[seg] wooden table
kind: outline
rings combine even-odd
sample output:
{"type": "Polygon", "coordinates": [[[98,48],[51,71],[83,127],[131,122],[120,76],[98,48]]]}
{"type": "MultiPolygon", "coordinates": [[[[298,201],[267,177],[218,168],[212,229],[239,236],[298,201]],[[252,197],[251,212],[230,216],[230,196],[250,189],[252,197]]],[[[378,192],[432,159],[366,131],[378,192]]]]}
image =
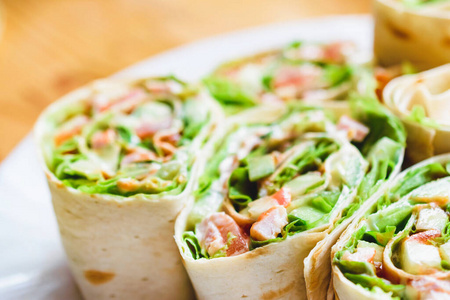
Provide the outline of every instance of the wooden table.
{"type": "Polygon", "coordinates": [[[50,103],[69,91],[95,79],[107,76],[131,64],[150,56],[176,46],[216,34],[266,23],[332,14],[366,13],[370,12],[370,0],[188,0],[3,0],[6,19],[6,25],[0,45],[0,162],[31,129],[39,113],[50,103]]]}

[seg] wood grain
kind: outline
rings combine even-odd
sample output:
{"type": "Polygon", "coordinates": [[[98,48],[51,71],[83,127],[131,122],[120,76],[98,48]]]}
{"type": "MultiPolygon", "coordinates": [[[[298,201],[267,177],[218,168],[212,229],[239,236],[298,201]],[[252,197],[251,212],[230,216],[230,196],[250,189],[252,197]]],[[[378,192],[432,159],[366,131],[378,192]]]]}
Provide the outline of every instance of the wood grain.
{"type": "Polygon", "coordinates": [[[370,11],[370,0],[239,0],[78,0],[3,0],[6,16],[6,25],[0,45],[0,162],[31,129],[39,113],[50,103],[69,91],[95,79],[107,76],[133,63],[170,48],[202,38],[229,31],[267,23],[333,14],[366,13],[370,11]]]}

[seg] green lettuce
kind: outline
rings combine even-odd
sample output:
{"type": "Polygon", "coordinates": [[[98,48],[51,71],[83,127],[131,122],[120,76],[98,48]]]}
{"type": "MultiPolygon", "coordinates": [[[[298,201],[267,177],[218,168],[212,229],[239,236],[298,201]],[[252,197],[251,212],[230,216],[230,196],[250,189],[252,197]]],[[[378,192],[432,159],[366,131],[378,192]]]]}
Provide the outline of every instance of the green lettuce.
{"type": "Polygon", "coordinates": [[[406,132],[400,120],[378,102],[376,99],[359,95],[353,95],[350,101],[353,117],[367,126],[370,130],[369,134],[366,137],[362,143],[355,143],[364,155],[367,155],[368,153],[377,142],[384,137],[396,142],[403,146],[406,146],[406,132]]]}
{"type": "Polygon", "coordinates": [[[331,139],[323,138],[325,139],[319,139],[314,145],[310,146],[308,150],[300,153],[299,157],[293,159],[274,179],[274,187],[279,189],[286,183],[292,180],[296,175],[304,173],[310,171],[315,171],[325,160],[328,156],[335,152],[339,149],[339,145],[331,139]]]}
{"type": "Polygon", "coordinates": [[[409,170],[407,174],[391,189],[391,198],[398,200],[399,199],[413,190],[429,182],[449,175],[448,171],[439,163],[431,163],[421,167],[409,170]]]}
{"type": "Polygon", "coordinates": [[[409,204],[406,200],[405,202],[398,202],[391,205],[382,210],[370,215],[367,219],[370,229],[380,232],[386,232],[386,228],[390,228],[393,226],[397,227],[405,222],[412,214],[413,206],[409,204]]]}
{"type": "Polygon", "coordinates": [[[328,64],[323,67],[324,69],[324,79],[329,83],[330,87],[334,87],[339,85],[351,79],[353,73],[353,69],[349,66],[345,66],[338,65],[328,64]]]}
{"type": "Polygon", "coordinates": [[[231,202],[239,207],[245,207],[249,203],[257,198],[258,188],[257,183],[250,180],[248,167],[239,167],[234,170],[231,175],[229,179],[229,190],[228,195],[231,202]]]}
{"type": "Polygon", "coordinates": [[[373,291],[373,288],[381,288],[384,292],[391,293],[399,299],[402,297],[406,287],[403,285],[392,284],[392,283],[384,279],[364,274],[358,274],[344,273],[344,276],[348,278],[349,280],[366,288],[373,291]]]}
{"type": "Polygon", "coordinates": [[[234,105],[244,107],[250,107],[256,105],[256,103],[253,97],[243,90],[239,84],[227,79],[216,77],[218,76],[212,76],[203,80],[205,84],[212,96],[224,106],[230,105],[234,105]]]}
{"type": "Polygon", "coordinates": [[[430,118],[428,118],[423,107],[419,105],[414,105],[411,110],[410,114],[406,117],[406,119],[420,124],[424,126],[436,129],[440,128],[440,125],[434,120],[430,118]]]}
{"type": "Polygon", "coordinates": [[[182,236],[182,240],[185,242],[188,247],[193,258],[195,259],[199,259],[205,257],[207,257],[207,255],[203,249],[202,249],[198,240],[194,232],[190,231],[185,231],[182,236]]]}

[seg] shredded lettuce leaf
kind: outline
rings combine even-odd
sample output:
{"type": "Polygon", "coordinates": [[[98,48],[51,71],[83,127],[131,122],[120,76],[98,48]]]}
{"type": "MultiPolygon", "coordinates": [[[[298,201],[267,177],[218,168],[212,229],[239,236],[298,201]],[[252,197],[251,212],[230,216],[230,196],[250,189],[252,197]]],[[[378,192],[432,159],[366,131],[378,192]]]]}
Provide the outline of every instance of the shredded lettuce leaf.
{"type": "Polygon", "coordinates": [[[441,127],[436,121],[430,118],[428,118],[423,107],[419,105],[414,105],[411,110],[410,114],[406,117],[406,119],[420,124],[427,127],[435,129],[437,129],[441,127]]]}

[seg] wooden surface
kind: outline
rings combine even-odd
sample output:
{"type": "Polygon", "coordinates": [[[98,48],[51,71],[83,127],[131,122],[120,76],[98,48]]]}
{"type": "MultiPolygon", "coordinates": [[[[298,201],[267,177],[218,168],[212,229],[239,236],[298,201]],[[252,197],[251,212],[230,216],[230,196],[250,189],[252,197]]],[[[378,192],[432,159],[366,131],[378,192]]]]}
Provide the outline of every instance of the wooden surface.
{"type": "Polygon", "coordinates": [[[95,79],[107,76],[131,64],[158,53],[176,46],[220,33],[273,22],[334,14],[369,13],[371,0],[190,0],[3,0],[6,23],[0,45],[0,162],[31,129],[39,113],[50,103],[69,91],[95,79]]]}

